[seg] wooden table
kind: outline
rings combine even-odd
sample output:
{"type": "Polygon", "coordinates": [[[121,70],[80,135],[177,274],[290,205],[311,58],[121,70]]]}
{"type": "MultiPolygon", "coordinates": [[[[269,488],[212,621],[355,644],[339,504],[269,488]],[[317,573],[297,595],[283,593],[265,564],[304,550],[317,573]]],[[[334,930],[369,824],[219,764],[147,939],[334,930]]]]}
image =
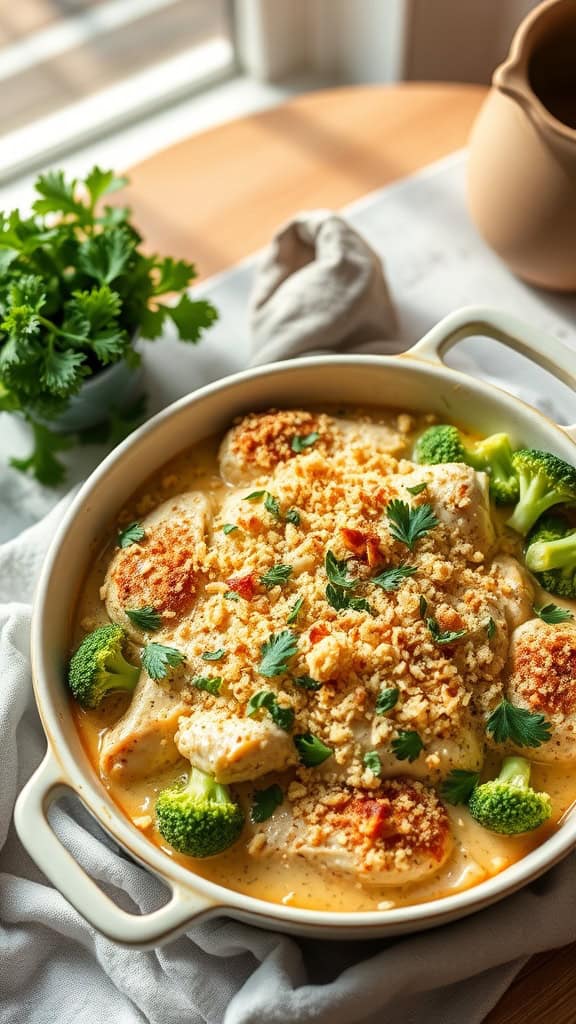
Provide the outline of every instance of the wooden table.
{"type": "MultiPolygon", "coordinates": [[[[485,88],[467,85],[405,84],[392,87],[348,87],[303,95],[275,109],[234,121],[190,138],[159,153],[129,170],[132,181],[129,198],[149,249],[194,260],[204,278],[226,268],[265,244],[282,221],[304,208],[338,207],[408,174],[466,144],[469,129],[485,95],[485,88]]],[[[576,945],[533,958],[484,1024],[573,1024],[576,1019],[576,945]]]]}

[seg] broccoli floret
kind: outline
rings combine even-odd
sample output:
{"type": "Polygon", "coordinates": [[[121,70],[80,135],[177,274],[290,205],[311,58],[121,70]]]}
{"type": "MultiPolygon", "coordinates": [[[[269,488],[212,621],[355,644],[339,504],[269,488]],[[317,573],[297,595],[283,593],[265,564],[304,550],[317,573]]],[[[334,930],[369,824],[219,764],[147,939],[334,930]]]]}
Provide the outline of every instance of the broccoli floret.
{"type": "Polygon", "coordinates": [[[527,567],[535,574],[542,587],[550,593],[570,599],[576,599],[576,529],[571,526],[565,518],[554,515],[548,515],[539,520],[529,536],[525,558],[527,567]]]}
{"type": "Polygon", "coordinates": [[[473,791],[469,801],[468,808],[472,816],[479,824],[493,832],[509,835],[514,835],[534,830],[541,826],[551,815],[551,800],[548,794],[536,792],[529,786],[531,767],[530,762],[522,757],[515,756],[504,759],[498,778],[476,787],[473,791]]]}
{"type": "Polygon", "coordinates": [[[508,434],[498,433],[478,442],[467,442],[455,426],[444,424],[428,428],[417,440],[414,448],[413,459],[420,464],[440,464],[452,462],[462,462],[479,471],[486,472],[490,478],[490,494],[497,504],[511,503],[517,500],[519,491],[517,475],[512,462],[512,450],[508,434]]]}
{"type": "Polygon", "coordinates": [[[539,518],[550,508],[561,503],[576,503],[576,468],[551,453],[533,449],[522,449],[513,454],[513,462],[519,476],[520,498],[512,516],[508,521],[508,525],[518,533],[526,535],[539,518]]]}
{"type": "Polygon", "coordinates": [[[174,849],[183,854],[198,858],[217,855],[236,842],[243,828],[244,816],[240,806],[234,802],[227,787],[216,782],[213,777],[193,766],[187,783],[169,787],[161,792],[156,803],[156,814],[158,827],[162,836],[174,849]]]}
{"type": "Polygon", "coordinates": [[[110,624],[98,628],[86,636],[71,658],[68,675],[68,684],[76,700],[85,708],[96,708],[107,694],[118,691],[130,692],[134,690],[140,674],[140,668],[129,663],[122,654],[122,648],[125,637],[123,629],[119,625],[110,624]]]}

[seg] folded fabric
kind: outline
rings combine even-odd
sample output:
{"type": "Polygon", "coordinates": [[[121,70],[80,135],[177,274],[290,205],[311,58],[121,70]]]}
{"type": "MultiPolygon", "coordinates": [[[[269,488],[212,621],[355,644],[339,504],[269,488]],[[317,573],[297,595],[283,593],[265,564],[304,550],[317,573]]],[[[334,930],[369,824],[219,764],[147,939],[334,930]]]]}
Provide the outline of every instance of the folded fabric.
{"type": "Polygon", "coordinates": [[[329,211],[318,210],[300,215],[280,229],[263,255],[258,268],[251,304],[252,366],[304,355],[326,353],[397,352],[407,346],[396,337],[397,323],[380,257],[344,219],[329,211]]]}
{"type": "MultiPolygon", "coordinates": [[[[122,949],[97,934],[46,880],[20,846],[11,821],[15,796],[42,758],[46,743],[33,700],[30,665],[29,626],[34,583],[45,551],[71,497],[67,498],[41,522],[0,548],[0,902],[0,1020],[17,1024],[91,1024],[107,1018],[119,1024],[370,1024],[480,1024],[530,954],[576,939],[576,892],[573,856],[524,890],[493,907],[440,929],[387,941],[345,943],[298,939],[264,931],[223,917],[204,922],[164,948],[148,952],[122,949]]],[[[316,213],[284,228],[265,257],[254,300],[255,359],[260,362],[319,350],[394,350],[394,318],[379,260],[373,251],[337,216],[316,213]]],[[[126,911],[147,913],[166,899],[166,891],[157,879],[133,862],[99,828],[77,802],[67,798],[52,810],[53,827],[81,864],[126,911]]]]}

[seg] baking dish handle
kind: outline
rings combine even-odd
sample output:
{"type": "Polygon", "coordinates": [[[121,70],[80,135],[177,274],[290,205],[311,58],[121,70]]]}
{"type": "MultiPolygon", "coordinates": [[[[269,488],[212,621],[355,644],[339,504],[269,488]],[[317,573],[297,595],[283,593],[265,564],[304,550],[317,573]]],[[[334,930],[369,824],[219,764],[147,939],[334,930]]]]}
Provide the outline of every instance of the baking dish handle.
{"type": "Polygon", "coordinates": [[[16,828],[23,845],[47,877],[89,924],[108,938],[118,943],[139,948],[151,948],[177,935],[193,919],[215,909],[216,905],[203,897],[182,889],[171,883],[172,897],[164,906],[148,914],[137,915],[123,911],[97,886],[58,839],[48,820],[47,813],[52,802],[70,787],[52,753],[48,751],[46,757],[19,795],[14,814],[16,828]]]}
{"type": "MultiPolygon", "coordinates": [[[[409,358],[414,357],[443,365],[446,352],[467,337],[482,335],[492,338],[523,355],[543,368],[572,389],[576,390],[576,353],[561,341],[525,323],[509,313],[485,307],[471,307],[462,308],[444,318],[403,356],[409,358]]],[[[562,428],[576,441],[576,425],[562,428]]]]}

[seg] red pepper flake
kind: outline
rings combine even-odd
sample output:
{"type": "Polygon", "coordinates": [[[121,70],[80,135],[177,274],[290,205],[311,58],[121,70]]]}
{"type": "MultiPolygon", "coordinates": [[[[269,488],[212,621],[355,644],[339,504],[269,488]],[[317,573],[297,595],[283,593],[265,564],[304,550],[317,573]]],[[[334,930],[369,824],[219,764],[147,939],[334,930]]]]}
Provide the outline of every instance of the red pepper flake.
{"type": "Polygon", "coordinates": [[[254,573],[249,573],[237,576],[233,576],[227,579],[226,583],[229,589],[237,593],[246,600],[250,600],[254,595],[256,588],[256,581],[254,573]]]}

